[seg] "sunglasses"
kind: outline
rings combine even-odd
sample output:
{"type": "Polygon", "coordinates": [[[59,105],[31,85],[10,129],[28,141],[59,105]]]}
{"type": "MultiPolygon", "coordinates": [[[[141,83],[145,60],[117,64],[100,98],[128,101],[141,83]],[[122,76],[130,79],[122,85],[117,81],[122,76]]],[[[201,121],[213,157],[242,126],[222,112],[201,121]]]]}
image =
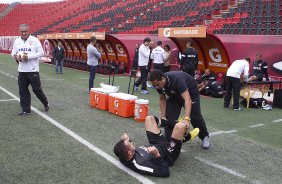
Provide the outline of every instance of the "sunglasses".
{"type": "Polygon", "coordinates": [[[21,33],[26,33],[28,31],[21,31],[21,33]]]}

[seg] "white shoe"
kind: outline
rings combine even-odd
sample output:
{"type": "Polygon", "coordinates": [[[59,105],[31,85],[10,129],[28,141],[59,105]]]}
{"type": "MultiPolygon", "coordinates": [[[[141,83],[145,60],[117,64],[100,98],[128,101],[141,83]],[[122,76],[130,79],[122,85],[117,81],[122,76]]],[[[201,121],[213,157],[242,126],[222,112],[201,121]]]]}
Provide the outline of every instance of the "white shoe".
{"type": "Polygon", "coordinates": [[[138,91],[138,87],[134,85],[134,91],[138,91]]]}
{"type": "Polygon", "coordinates": [[[204,138],[202,142],[202,147],[205,149],[209,149],[211,145],[210,146],[209,137],[207,136],[205,137],[204,138]]]}
{"type": "Polygon", "coordinates": [[[149,88],[153,88],[153,87],[147,80],[147,87],[149,88]]]}
{"type": "Polygon", "coordinates": [[[141,93],[144,94],[148,94],[150,93],[146,90],[142,90],[141,93]]]}

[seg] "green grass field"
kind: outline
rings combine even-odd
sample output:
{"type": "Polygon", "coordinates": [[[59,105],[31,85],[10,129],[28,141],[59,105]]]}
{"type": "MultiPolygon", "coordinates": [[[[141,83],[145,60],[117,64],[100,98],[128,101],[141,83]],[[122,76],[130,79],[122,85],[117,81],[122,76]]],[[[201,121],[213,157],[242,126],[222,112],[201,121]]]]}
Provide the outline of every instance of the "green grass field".
{"type": "MultiPolygon", "coordinates": [[[[88,73],[65,68],[63,75],[55,75],[54,65],[40,64],[40,73],[43,90],[48,98],[51,107],[49,112],[45,113],[42,105],[32,92],[32,105],[35,109],[30,116],[18,116],[17,113],[21,111],[18,99],[17,70],[17,65],[9,55],[0,55],[0,166],[0,184],[10,184],[31,183],[38,184],[43,183],[47,184],[54,183],[126,183],[130,184],[143,182],[160,183],[164,184],[187,183],[195,184],[200,183],[214,184],[218,183],[227,184],[249,183],[264,184],[280,184],[282,179],[282,116],[281,109],[274,109],[270,111],[259,109],[245,109],[241,112],[235,112],[230,109],[223,108],[223,99],[201,98],[202,112],[211,135],[212,149],[203,151],[199,138],[182,146],[182,154],[171,169],[171,177],[165,178],[144,177],[146,180],[139,180],[113,164],[116,160],[113,151],[113,147],[124,131],[128,132],[135,144],[140,145],[147,144],[143,123],[136,123],[133,118],[122,118],[101,110],[89,108],[88,79],[88,73]],[[78,135],[92,145],[105,152],[94,151],[53,124],[49,121],[55,121],[78,135]],[[115,160],[111,161],[105,160],[105,155],[115,160]]],[[[158,95],[153,89],[148,89],[152,94],[146,95],[135,93],[138,97],[150,100],[150,114],[159,116],[158,95]]],[[[115,76],[115,85],[120,86],[120,91],[127,93],[129,77],[123,76],[115,76]]],[[[95,88],[101,82],[108,83],[108,76],[97,74],[95,81],[95,88]]]]}

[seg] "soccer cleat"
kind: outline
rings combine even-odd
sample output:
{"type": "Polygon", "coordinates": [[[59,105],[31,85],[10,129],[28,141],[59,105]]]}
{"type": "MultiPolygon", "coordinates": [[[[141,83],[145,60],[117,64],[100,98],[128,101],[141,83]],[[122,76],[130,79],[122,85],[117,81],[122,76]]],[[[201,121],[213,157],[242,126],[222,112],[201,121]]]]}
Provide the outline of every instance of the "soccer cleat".
{"type": "Polygon", "coordinates": [[[196,137],[197,137],[200,131],[199,128],[194,128],[193,130],[187,133],[187,131],[185,134],[183,138],[183,141],[182,142],[184,143],[188,141],[192,140],[196,137]]]}
{"type": "Polygon", "coordinates": [[[49,104],[48,103],[44,108],[45,111],[47,112],[50,108],[49,104]]]}
{"type": "Polygon", "coordinates": [[[150,93],[146,90],[142,90],[141,93],[144,94],[148,94],[150,93]]]}
{"type": "Polygon", "coordinates": [[[243,109],[239,107],[239,108],[232,109],[235,111],[242,111],[243,109]]]}
{"type": "Polygon", "coordinates": [[[203,138],[205,139],[202,140],[202,147],[205,149],[209,149],[211,145],[210,146],[209,137],[207,136],[203,138]]]}
{"type": "Polygon", "coordinates": [[[134,85],[134,91],[138,91],[138,87],[134,85]]]}
{"type": "Polygon", "coordinates": [[[27,112],[23,111],[21,112],[17,115],[22,115],[20,116],[25,115],[30,115],[31,113],[32,112],[27,112]]]}

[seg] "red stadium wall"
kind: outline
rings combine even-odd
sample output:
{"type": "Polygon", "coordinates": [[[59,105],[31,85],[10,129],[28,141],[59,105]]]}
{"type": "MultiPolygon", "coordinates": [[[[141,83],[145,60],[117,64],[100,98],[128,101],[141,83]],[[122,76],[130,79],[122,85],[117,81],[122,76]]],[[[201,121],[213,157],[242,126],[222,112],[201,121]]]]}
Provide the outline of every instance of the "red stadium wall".
{"type": "Polygon", "coordinates": [[[216,35],[222,42],[228,53],[231,63],[235,60],[244,58],[246,57],[250,57],[252,61],[251,60],[251,64],[255,58],[256,53],[261,53],[264,60],[268,63],[269,69],[269,74],[273,76],[278,76],[282,77],[282,36],[280,35],[228,35],[224,35],[218,34],[220,35],[216,35]]]}

